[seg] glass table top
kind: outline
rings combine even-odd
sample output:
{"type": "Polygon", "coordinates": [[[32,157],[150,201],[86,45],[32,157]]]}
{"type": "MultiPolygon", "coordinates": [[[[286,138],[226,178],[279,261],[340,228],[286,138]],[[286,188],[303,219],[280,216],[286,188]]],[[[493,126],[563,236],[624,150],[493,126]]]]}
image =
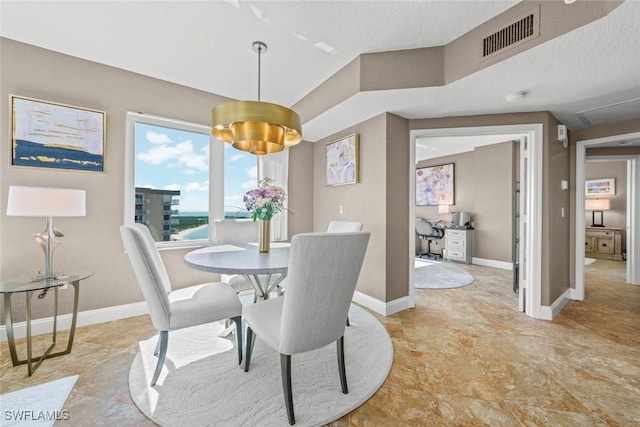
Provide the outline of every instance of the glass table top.
{"type": "Polygon", "coordinates": [[[58,287],[75,282],[83,280],[92,276],[95,271],[88,269],[75,269],[57,273],[55,278],[49,278],[45,279],[39,278],[34,274],[26,274],[0,281],[0,293],[4,294],[9,293],[25,292],[58,287]]]}

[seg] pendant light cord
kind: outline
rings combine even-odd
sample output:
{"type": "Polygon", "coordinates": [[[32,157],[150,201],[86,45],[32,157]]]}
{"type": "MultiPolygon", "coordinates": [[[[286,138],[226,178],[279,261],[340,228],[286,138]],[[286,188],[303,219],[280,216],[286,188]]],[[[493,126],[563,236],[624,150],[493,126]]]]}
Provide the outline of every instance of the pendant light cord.
{"type": "Polygon", "coordinates": [[[260,99],[261,81],[261,59],[262,47],[258,45],[258,102],[260,102],[261,98],[260,99]]]}

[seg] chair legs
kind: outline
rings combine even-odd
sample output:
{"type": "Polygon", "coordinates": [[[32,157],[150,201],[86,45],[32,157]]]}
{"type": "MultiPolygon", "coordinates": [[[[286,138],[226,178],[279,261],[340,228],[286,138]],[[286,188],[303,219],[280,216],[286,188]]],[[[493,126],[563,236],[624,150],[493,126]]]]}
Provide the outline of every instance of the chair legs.
{"type": "Polygon", "coordinates": [[[243,328],[241,316],[238,316],[230,319],[235,323],[235,327],[236,343],[238,355],[238,364],[240,365],[242,362],[243,354],[242,349],[243,345],[242,332],[243,328]]]}
{"type": "Polygon", "coordinates": [[[154,354],[157,355],[158,359],[155,371],[150,385],[155,386],[157,380],[161,372],[165,360],[168,344],[168,331],[159,331],[159,340],[158,345],[154,354]]]}
{"type": "Polygon", "coordinates": [[[348,393],[345,364],[344,353],[344,335],[336,342],[337,346],[337,355],[338,367],[341,385],[343,394],[348,394],[348,393]]]}
{"type": "Polygon", "coordinates": [[[280,354],[281,370],[281,374],[283,391],[289,424],[294,426],[295,422],[295,417],[294,412],[292,391],[291,374],[291,355],[280,354]]]}
{"type": "Polygon", "coordinates": [[[244,358],[245,362],[244,371],[248,373],[252,353],[255,340],[255,335],[252,330],[249,326],[247,326],[245,356],[244,358]]]}
{"type": "MultiPolygon", "coordinates": [[[[282,384],[289,425],[295,425],[295,419],[292,390],[291,369],[291,355],[280,354],[281,374],[282,384]]],[[[342,391],[344,394],[348,394],[344,353],[344,336],[336,341],[337,349],[338,368],[342,391]]],[[[255,335],[250,327],[247,326],[245,355],[244,360],[245,364],[244,371],[248,372],[252,353],[255,341],[255,335]]]]}

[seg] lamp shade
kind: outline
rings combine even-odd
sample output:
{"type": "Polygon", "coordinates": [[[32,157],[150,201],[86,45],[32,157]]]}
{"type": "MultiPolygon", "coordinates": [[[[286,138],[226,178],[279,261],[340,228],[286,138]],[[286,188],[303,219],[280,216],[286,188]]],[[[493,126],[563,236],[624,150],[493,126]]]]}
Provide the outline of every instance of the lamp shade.
{"type": "Polygon", "coordinates": [[[585,209],[591,211],[601,211],[610,210],[610,200],[608,199],[587,199],[585,202],[585,209]]]}
{"type": "Polygon", "coordinates": [[[15,186],[9,186],[9,192],[7,210],[7,216],[59,217],[86,216],[86,190],[43,187],[15,186]]]}
{"type": "Polygon", "coordinates": [[[442,214],[445,214],[450,213],[450,205],[438,205],[438,212],[442,214]]]}

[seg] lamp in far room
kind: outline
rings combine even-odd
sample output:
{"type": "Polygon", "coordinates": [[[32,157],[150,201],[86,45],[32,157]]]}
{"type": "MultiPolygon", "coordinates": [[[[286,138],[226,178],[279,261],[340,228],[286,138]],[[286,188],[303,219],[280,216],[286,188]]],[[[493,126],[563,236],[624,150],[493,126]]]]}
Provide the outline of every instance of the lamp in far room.
{"type": "Polygon", "coordinates": [[[43,250],[45,258],[45,267],[34,280],[44,280],[57,278],[53,266],[53,252],[60,243],[57,238],[65,235],[53,226],[53,217],[86,216],[86,190],[59,188],[19,186],[10,186],[9,191],[7,211],[7,216],[46,217],[46,229],[40,233],[34,233],[34,237],[43,250]]]}
{"type": "Polygon", "coordinates": [[[610,199],[587,199],[585,202],[585,209],[588,211],[592,211],[592,227],[604,227],[603,220],[603,211],[610,210],[610,199]],[[596,213],[600,213],[600,219],[599,223],[596,223],[596,213]]]}

